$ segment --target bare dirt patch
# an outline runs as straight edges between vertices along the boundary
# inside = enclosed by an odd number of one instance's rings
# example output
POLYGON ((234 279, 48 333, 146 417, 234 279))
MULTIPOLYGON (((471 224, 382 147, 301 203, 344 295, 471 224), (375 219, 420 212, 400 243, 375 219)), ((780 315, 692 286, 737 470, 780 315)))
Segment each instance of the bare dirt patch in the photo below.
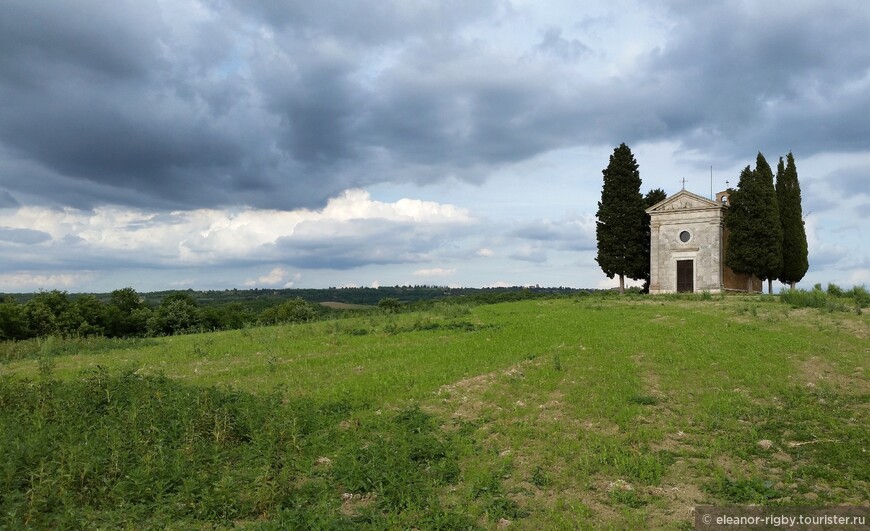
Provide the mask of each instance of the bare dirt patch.
POLYGON ((371 493, 360 494, 344 493, 342 496, 342 504, 339 511, 346 516, 359 516, 361 511, 373 503, 376 499, 376 495, 371 493))
POLYGON ((820 356, 813 356, 800 364, 800 374, 805 385, 811 388, 826 384, 848 393, 865 393, 870 391, 870 382, 864 376, 864 367, 856 367, 848 374, 842 372, 820 356))
POLYGON ((651 528, 676 528, 681 523, 692 522, 694 518, 694 508, 698 505, 708 503, 710 497, 703 492, 697 484, 684 481, 670 482, 654 487, 646 487, 648 493, 660 499, 665 507, 660 511, 653 511, 651 515, 651 528))
MULTIPOLYGON (((429 408, 434 410, 441 409, 446 409, 454 419, 468 421, 478 419, 488 410, 502 410, 500 407, 485 400, 482 395, 501 378, 524 378, 524 370, 543 361, 539 357, 518 363, 508 368, 490 372, 460 380, 443 386, 436 391, 436 397, 440 398, 440 406, 429 408)), ((519 400, 515 406, 519 407, 526 407, 525 403, 519 400)))

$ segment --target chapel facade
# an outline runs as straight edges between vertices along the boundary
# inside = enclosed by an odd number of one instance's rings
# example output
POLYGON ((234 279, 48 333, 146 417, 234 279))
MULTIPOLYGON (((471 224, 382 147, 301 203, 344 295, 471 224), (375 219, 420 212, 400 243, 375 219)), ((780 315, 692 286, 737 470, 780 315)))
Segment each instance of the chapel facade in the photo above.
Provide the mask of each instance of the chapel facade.
POLYGON ((728 192, 720 192, 714 201, 684 190, 646 209, 650 217, 650 294, 685 292, 762 291, 762 284, 760 279, 736 273, 725 265, 725 250, 727 246, 727 231, 724 226, 724 215, 728 205, 728 192))

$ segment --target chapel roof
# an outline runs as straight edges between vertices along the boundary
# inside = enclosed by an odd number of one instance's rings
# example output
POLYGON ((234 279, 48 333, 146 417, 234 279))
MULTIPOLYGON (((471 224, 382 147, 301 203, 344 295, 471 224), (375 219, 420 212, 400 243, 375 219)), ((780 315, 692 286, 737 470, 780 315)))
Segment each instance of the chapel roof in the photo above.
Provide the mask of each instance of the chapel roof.
POLYGON ((700 210, 721 209, 725 207, 721 204, 683 189, 675 194, 657 203, 646 209, 647 214, 651 214, 677 210, 700 210))

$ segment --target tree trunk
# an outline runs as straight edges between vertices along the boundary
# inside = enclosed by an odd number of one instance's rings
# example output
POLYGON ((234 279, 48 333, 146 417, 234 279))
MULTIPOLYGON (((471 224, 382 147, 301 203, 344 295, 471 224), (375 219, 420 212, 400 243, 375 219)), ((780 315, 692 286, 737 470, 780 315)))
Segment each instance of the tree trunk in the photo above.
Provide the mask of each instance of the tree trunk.
POLYGON ((791 281, 790 284, 790 289, 793 290, 795 289, 796 282, 795 281, 791 281))
POLYGON ((753 276, 751 275, 747 275, 747 293, 753 293, 753 276))
POLYGON ((620 294, 624 294, 624 274, 620 274, 619 277, 619 292, 620 294))
POLYGON ((771 295, 772 295, 772 278, 768 278, 768 294, 771 295))

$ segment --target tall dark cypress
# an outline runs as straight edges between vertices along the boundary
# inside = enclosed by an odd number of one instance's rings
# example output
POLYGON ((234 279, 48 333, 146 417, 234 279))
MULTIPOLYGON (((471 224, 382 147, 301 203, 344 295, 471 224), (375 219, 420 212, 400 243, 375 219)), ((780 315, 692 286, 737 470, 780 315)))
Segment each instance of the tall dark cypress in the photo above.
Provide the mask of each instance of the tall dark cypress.
POLYGON ((644 270, 649 268, 648 259, 648 238, 644 226, 646 216, 643 197, 640 192, 641 181, 637 163, 628 146, 623 143, 614 150, 607 167, 603 171, 603 183, 601 199, 598 204, 596 232, 598 247, 596 261, 609 279, 619 275, 620 283, 620 293, 624 293, 624 280, 626 276, 637 279, 642 277, 644 270))
MULTIPOLYGON (((729 199, 730 206, 726 211, 724 222, 728 233, 728 244, 726 249, 725 264, 738 274, 755 275, 753 264, 754 249, 753 244, 753 213, 757 208, 754 202, 744 199, 744 196, 752 193, 754 174, 748 165, 741 172, 736 190, 730 190, 729 199)), ((747 291, 752 290, 751 276, 748 281, 747 291)))
POLYGON ((787 165, 783 168, 783 161, 780 157, 777 174, 776 189, 781 224, 783 233, 782 246, 783 265, 778 279, 782 282, 788 283, 793 290, 796 282, 800 281, 808 270, 808 248, 801 204, 801 192, 793 155, 790 151, 787 156, 787 165))
POLYGON ((736 272, 751 275, 768 280, 769 290, 772 290, 772 279, 777 278, 782 268, 782 232, 772 170, 760 152, 757 158, 756 169, 752 170, 747 166, 741 173, 738 188, 729 198, 730 206, 726 214, 725 223, 729 231, 729 240, 726 256, 726 265, 736 272))
POLYGON ((759 152, 757 156, 756 170, 758 181, 758 193, 760 204, 758 227, 758 231, 755 236, 757 249, 757 276, 768 281, 769 294, 772 294, 772 282, 779 277, 782 269, 782 228, 779 217, 779 209, 772 170, 763 155, 759 152))
MULTIPOLYGON (((644 268, 639 277, 644 280, 643 292, 648 293, 650 284, 651 272, 650 274, 651 263, 650 259, 651 249, 651 230, 650 228, 651 218, 649 214, 645 214, 644 219, 644 245, 645 263, 644 268)), ((649 208, 667 198, 666 192, 662 188, 657 188, 649 191, 644 197, 644 207, 649 208)))

